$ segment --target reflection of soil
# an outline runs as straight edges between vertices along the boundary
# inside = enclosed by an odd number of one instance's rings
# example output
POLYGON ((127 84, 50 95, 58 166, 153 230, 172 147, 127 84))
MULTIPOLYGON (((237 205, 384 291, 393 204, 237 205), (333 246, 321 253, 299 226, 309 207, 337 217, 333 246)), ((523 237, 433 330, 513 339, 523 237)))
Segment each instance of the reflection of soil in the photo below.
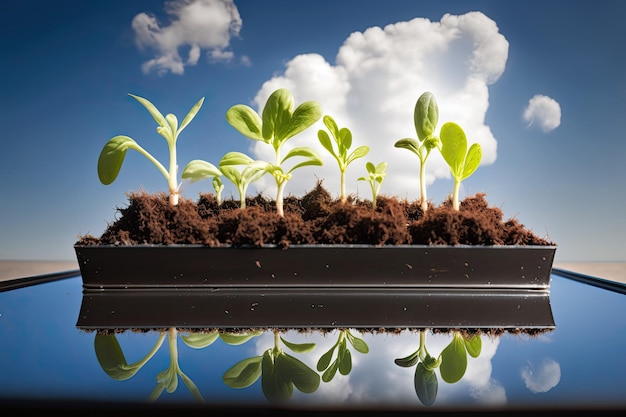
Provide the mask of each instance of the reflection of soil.
POLYGON ((129 194, 129 206, 118 209, 119 216, 99 238, 91 235, 81 236, 77 244, 84 245, 112 244, 117 245, 150 244, 205 244, 210 246, 251 244, 259 246, 275 244, 285 248, 292 244, 360 244, 383 245, 414 244, 439 245, 555 245, 550 241, 536 236, 515 219, 503 220, 503 213, 499 208, 489 207, 484 194, 477 194, 462 201, 458 212, 453 210, 449 200, 438 206, 430 205, 425 215, 417 202, 411 202, 393 197, 378 197, 376 210, 372 209, 371 202, 351 199, 345 205, 333 199, 319 182, 314 189, 301 198, 287 197, 284 203, 285 217, 276 215, 274 201, 260 195, 246 200, 248 208, 240 210, 238 201, 228 200, 218 206, 214 194, 201 194, 196 202, 182 197, 178 206, 169 206, 166 193, 152 194, 137 192, 129 194))

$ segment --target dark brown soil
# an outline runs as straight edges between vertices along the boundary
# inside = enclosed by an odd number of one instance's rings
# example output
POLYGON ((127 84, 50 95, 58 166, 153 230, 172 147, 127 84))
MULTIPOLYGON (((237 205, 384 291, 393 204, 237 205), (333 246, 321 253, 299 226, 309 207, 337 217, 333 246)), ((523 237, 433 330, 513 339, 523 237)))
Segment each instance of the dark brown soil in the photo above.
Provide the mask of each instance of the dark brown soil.
POLYGON ((371 201, 350 198, 345 205, 330 196, 319 181, 314 189, 301 198, 287 197, 284 203, 284 218, 276 213, 275 202, 261 195, 246 200, 247 208, 240 210, 238 201, 227 200, 218 205, 214 194, 201 194, 196 202, 182 197, 177 206, 169 206, 166 193, 151 194, 140 192, 129 193, 129 206, 117 209, 120 216, 98 238, 91 235, 80 236, 78 245, 201 244, 212 246, 235 245, 252 245, 261 246, 272 244, 285 248, 295 244, 359 244, 382 245, 417 244, 430 245, 536 245, 553 246, 553 242, 536 236, 515 219, 503 220, 503 213, 499 208, 489 207, 484 194, 477 194, 462 201, 458 212, 453 210, 450 200, 438 206, 430 205, 425 214, 418 203, 390 197, 378 197, 376 210, 372 209, 371 201))

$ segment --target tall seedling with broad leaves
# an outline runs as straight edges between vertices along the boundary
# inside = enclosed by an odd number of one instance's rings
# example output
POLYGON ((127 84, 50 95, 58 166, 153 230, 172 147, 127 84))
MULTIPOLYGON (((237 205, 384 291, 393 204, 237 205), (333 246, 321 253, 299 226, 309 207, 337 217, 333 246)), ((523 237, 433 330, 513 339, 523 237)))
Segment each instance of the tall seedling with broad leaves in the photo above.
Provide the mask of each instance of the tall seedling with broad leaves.
MULTIPOLYGON (((167 180, 169 192, 169 204, 178 205, 180 185, 177 181, 177 143, 178 137, 183 130, 194 118, 203 104, 204 98, 200 99, 187 114, 179 126, 177 117, 172 114, 168 114, 164 117, 158 109, 147 99, 131 94, 129 94, 147 109, 150 114, 158 124, 157 133, 165 139, 168 145, 170 158, 168 170, 156 159, 133 139, 124 135, 115 136, 106 143, 100 154, 98 161, 98 175, 101 182, 106 185, 111 184, 117 178, 128 149, 135 150, 150 160, 164 176, 167 180)), ((193 182, 201 178, 208 173, 212 176, 222 175, 215 166, 207 162, 200 164, 196 161, 192 161, 184 168, 182 178, 193 182)))
POLYGON ((426 92, 419 97, 416 103, 414 111, 414 123, 418 138, 418 140, 411 138, 400 139, 395 143, 395 147, 407 149, 416 154, 420 161, 420 195, 421 207, 424 213, 427 209, 426 176, 426 161, 432 149, 440 147, 440 141, 435 132, 439 117, 438 106, 432 93, 426 92))
POLYGON ((350 130, 344 127, 339 129, 334 119, 330 116, 326 115, 323 119, 325 125, 332 136, 337 146, 337 150, 335 151, 330 137, 326 131, 322 130, 318 130, 318 139, 325 149, 337 160, 340 171, 340 199, 341 203, 345 203, 347 199, 346 193, 345 176, 348 165, 357 159, 366 156, 370 150, 368 146, 359 146, 353 152, 348 153, 352 145, 352 134, 350 130))
POLYGON ((477 143, 472 144, 468 151, 466 136, 462 128, 454 122, 448 122, 443 125, 440 132, 441 145, 441 153, 444 159, 449 166, 455 182, 453 194, 453 208, 459 211, 459 190, 461 182, 473 174, 481 162, 482 154, 481 146, 477 143))
POLYGON ((294 100, 290 91, 286 89, 278 89, 271 94, 266 103, 261 116, 247 105, 235 105, 228 110, 226 116, 227 122, 246 137, 271 145, 275 153, 275 161, 267 165, 267 170, 274 178, 277 186, 276 203, 277 214, 284 217, 283 202, 284 189, 294 170, 301 167, 314 165, 319 166, 323 164, 322 158, 314 149, 307 147, 294 147, 283 156, 283 147, 288 140, 311 126, 321 118, 322 112, 321 106, 316 102, 312 101, 304 102, 294 109, 294 100), (285 162, 294 157, 302 158, 302 161, 287 169, 283 167, 285 162))

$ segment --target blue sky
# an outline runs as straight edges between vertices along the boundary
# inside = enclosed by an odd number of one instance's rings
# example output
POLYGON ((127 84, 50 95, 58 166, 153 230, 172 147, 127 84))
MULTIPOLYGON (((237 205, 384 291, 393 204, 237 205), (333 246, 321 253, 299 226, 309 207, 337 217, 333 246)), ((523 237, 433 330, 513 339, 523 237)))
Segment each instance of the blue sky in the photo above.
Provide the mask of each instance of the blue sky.
MULTIPOLYGON (((618 1, 459 1, 357 0, 302 2, 282 0, 208 1, 33 1, 5 0, 0 3, 0 89, 3 156, 0 177, 5 191, 0 219, 0 259, 74 259, 73 244, 81 234, 99 235, 115 217, 115 208, 126 205, 126 193, 140 189, 150 192, 168 191, 165 178, 144 156, 130 150, 116 182, 106 187, 99 182, 96 169, 99 152, 110 137, 127 134, 167 166, 167 145, 155 131, 155 121, 128 93, 148 98, 163 114, 174 113, 180 120, 202 96, 205 104, 177 141, 179 169, 195 158, 217 164, 226 151, 241 151, 257 159, 269 158, 268 150, 234 130, 225 120, 226 111, 234 104, 248 104, 259 111, 274 88, 287 87, 293 92, 296 104, 313 99, 342 126, 352 129, 355 145, 369 145, 371 154, 349 166, 347 191, 369 199, 368 185, 355 179, 365 174, 365 161, 390 163, 381 193, 416 199, 419 194, 418 160, 412 153, 392 146, 400 137, 416 137, 412 117, 414 103, 425 90, 433 92, 440 106, 440 124, 452 120, 464 127, 470 141, 483 146, 483 164, 462 185, 461 197, 484 191, 489 202, 540 235, 558 243, 557 261, 624 261, 626 161, 626 51, 621 46, 626 30, 622 20, 626 3, 618 1)), ((335 197, 339 192, 337 163, 322 151, 324 167, 297 169, 285 190, 286 195, 301 195, 315 186, 318 177, 335 197)), ((441 157, 435 153, 428 161, 428 198, 438 204, 452 192, 453 182, 441 157)), ((316 147, 321 122, 287 143, 316 147)), ((200 192, 212 192, 210 180, 184 186, 183 196, 194 200, 200 192)), ((274 194, 268 177, 250 186, 249 193, 274 194)), ((225 198, 236 191, 226 183, 225 198)))

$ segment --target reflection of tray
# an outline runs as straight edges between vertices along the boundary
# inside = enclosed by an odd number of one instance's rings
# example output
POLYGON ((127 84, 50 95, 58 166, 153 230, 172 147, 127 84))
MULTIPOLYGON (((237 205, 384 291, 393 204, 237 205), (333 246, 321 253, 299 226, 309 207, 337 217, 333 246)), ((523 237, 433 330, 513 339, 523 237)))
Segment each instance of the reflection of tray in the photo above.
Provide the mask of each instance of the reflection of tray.
POLYGON ((430 328, 522 328, 555 329, 548 291, 511 289, 499 291, 407 288, 399 289, 269 289, 247 288, 204 290, 199 289, 169 290, 136 289, 132 290, 84 290, 77 327, 86 330, 144 328, 148 329, 173 327, 188 328, 364 328, 379 329, 430 328))
POLYGON ((551 246, 436 246, 414 245, 386 246, 352 245, 293 245, 285 250, 274 247, 226 247, 212 248, 200 245, 77 246, 75 248, 85 288, 107 289, 114 288, 167 288, 284 287, 355 287, 472 288, 496 289, 501 288, 526 288, 547 289, 550 284, 550 273, 556 248, 551 246))

